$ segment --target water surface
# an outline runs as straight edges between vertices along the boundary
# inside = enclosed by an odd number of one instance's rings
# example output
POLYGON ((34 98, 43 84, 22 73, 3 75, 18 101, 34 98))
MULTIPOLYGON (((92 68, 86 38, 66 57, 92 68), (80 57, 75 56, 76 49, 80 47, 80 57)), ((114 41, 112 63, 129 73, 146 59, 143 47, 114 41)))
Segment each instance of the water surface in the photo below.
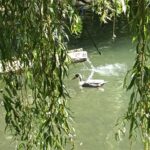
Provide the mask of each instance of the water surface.
MULTIPOLYGON (((106 34, 101 32, 96 36, 93 37, 99 49, 103 54, 99 55, 92 43, 88 38, 86 39, 76 41, 70 46, 73 48, 78 48, 83 47, 88 53, 89 58, 89 62, 80 63, 71 65, 69 71, 69 79, 67 79, 66 83, 71 96, 70 103, 72 114, 74 118, 74 122, 73 124, 76 130, 75 145, 75 150, 129 150, 130 146, 130 142, 127 138, 127 136, 120 142, 115 141, 114 135, 116 131, 115 125, 118 118, 122 116, 126 112, 129 99, 129 95, 123 88, 123 82, 126 72, 133 64, 135 56, 135 49, 131 42, 129 37, 125 35, 119 35, 113 43, 111 37, 111 30, 107 32, 110 32, 106 34), (78 80, 71 80, 75 73, 81 73, 86 80, 89 76, 94 79, 103 79, 108 81, 103 90, 95 89, 80 89, 78 84, 78 80)), ((4 112, 1 108, 1 112, 0 120, 1 118, 0 129, 0 149, 9 150, 15 149, 10 136, 4 133, 4 112)), ((133 150, 142 150, 140 141, 133 143, 133 150)), ((4 107, 0 105, 0 108, 4 107)))
MULTIPOLYGON (((78 84, 78 80, 70 80, 68 84, 69 89, 72 97, 71 100, 71 109, 73 112, 74 120, 75 120, 74 124, 76 131, 76 150, 130 150, 130 142, 127 137, 128 135, 119 142, 115 141, 115 132, 118 130, 115 126, 117 119, 123 115, 126 112, 129 100, 130 95, 123 88, 123 83, 125 75, 128 69, 130 69, 133 64, 135 56, 135 50, 134 45, 130 42, 130 38, 127 36, 120 36, 113 42, 111 38, 104 37, 104 39, 100 38, 96 41, 98 46, 102 53, 102 55, 98 55, 97 50, 96 52, 95 47, 90 45, 88 40, 83 41, 79 45, 84 48, 84 50, 88 51, 88 54, 90 62, 75 64, 70 67, 70 79, 76 73, 81 73, 85 80, 91 75, 93 79, 103 79, 108 81, 103 90, 85 88, 81 89, 78 84)), ((141 144, 138 139, 137 142, 133 142, 132 150, 141 150, 141 144)))

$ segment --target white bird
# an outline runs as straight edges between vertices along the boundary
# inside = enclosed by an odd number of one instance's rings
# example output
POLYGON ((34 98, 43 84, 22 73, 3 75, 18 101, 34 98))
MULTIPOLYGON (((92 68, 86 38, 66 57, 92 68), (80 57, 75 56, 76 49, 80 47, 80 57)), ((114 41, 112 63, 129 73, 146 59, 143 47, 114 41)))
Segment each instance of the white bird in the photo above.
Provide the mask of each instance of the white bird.
POLYGON ((83 82, 82 75, 80 74, 74 74, 76 75, 72 78, 74 79, 79 78, 79 85, 83 87, 87 87, 96 88, 101 87, 106 83, 108 83, 106 81, 102 80, 92 79, 88 79, 84 81, 83 82))

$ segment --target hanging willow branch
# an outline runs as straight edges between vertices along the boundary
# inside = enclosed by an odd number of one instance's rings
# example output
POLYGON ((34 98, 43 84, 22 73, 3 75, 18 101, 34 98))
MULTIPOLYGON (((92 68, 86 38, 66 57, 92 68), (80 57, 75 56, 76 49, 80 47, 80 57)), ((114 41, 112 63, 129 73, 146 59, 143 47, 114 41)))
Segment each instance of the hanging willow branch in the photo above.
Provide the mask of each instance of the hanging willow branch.
POLYGON ((5 85, 3 95, 3 100, 6 113, 5 119, 7 127, 7 129, 10 129, 15 138, 19 142, 17 149, 64 149, 67 141, 73 137, 73 129, 69 122, 70 115, 67 106, 67 97, 69 96, 66 90, 62 79, 67 75, 68 64, 67 59, 67 48, 65 42, 69 41, 66 31, 71 27, 72 31, 75 32, 80 30, 75 21, 76 16, 71 5, 68 1, 31 0, 22 1, 8 0, 7 1, 3 0, 0 3, 0 18, 1 22, 0 27, 0 34, 1 32, 0 40, 1 62, 3 66, 3 73, 1 74, 5 85), (74 22, 74 26, 70 27, 72 22, 74 22), (17 61, 17 67, 13 65, 17 61))
POLYGON ((132 90, 132 94, 131 95, 127 113, 125 115, 123 123, 124 122, 126 126, 125 122, 129 122, 130 123, 129 136, 130 140, 135 134, 135 131, 140 131, 141 139, 143 143, 144 147, 144 150, 149 150, 150 148, 150 69, 148 64, 149 60, 150 53, 149 48, 149 40, 150 36, 149 29, 149 19, 150 21, 149 15, 150 9, 149 11, 148 2, 145 0, 139 0, 135 1, 129 1, 130 11, 128 11, 129 21, 133 33, 134 30, 134 34, 133 41, 137 40, 136 52, 137 54, 135 63, 133 67, 129 72, 127 75, 127 79, 131 79, 130 83, 127 88, 127 90, 132 90))

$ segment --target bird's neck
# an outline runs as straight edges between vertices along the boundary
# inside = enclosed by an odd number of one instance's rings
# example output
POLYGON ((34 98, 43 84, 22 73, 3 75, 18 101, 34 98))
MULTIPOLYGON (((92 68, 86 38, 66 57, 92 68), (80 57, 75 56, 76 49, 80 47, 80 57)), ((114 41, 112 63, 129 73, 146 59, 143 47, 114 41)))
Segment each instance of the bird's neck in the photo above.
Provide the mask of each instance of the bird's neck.
POLYGON ((80 74, 79 79, 81 82, 82 80, 82 76, 80 74))

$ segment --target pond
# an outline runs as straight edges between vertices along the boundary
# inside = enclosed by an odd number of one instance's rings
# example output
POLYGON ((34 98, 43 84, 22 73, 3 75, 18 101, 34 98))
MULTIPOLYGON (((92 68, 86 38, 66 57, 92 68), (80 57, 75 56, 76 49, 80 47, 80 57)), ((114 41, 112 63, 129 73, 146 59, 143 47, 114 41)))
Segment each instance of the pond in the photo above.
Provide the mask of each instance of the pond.
MULTIPOLYGON (((88 38, 86 38, 74 41, 70 48, 79 48, 81 47, 88 52, 89 61, 81 63, 71 65, 69 71, 69 77, 66 81, 66 84, 70 93, 71 98, 69 102, 74 120, 73 124, 75 128, 76 132, 75 143, 75 150, 130 150, 130 142, 127 137, 128 135, 119 142, 115 141, 115 132, 118 130, 115 126, 117 119, 123 115, 126 112, 129 100, 130 94, 126 92, 123 88, 123 84, 125 75, 128 69, 130 69, 133 64, 135 56, 135 46, 131 42, 131 40, 129 36, 120 32, 115 41, 112 40, 112 28, 105 33, 106 29, 98 33, 93 34, 94 40, 102 54, 100 56, 93 45, 92 41, 88 38), (107 81, 107 85, 106 83, 103 88, 104 89, 86 88, 81 89, 78 84, 78 80, 71 80, 75 73, 81 73, 84 79, 87 79, 91 74, 93 79, 103 79, 107 81)), ((9 150, 15 149, 14 147, 14 143, 11 142, 11 137, 4 133, 5 124, 4 121, 4 112, 0 108, 1 113, 0 134, 0 149, 9 150)), ((137 142, 133 142, 132 150, 142 150, 142 145, 138 139, 137 142)))
MULTIPOLYGON (((128 139, 128 132, 126 135, 119 143, 115 139, 115 132, 118 130, 115 126, 117 119, 121 117, 127 110, 128 103, 130 98, 130 94, 126 92, 123 88, 124 78, 126 74, 127 70, 131 68, 134 62, 135 56, 135 46, 131 43, 131 39, 127 34, 120 33, 114 42, 111 37, 111 30, 110 29, 110 34, 108 34, 109 30, 106 34, 100 32, 95 38, 96 43, 99 49, 103 54, 99 55, 92 43, 89 39, 85 39, 74 43, 74 47, 79 46, 84 48, 88 52, 89 60, 91 61, 78 64, 75 64, 70 67, 70 71, 69 75, 70 79, 77 73, 81 73, 85 80, 91 75, 93 79, 103 79, 109 82, 103 86, 103 89, 84 88, 82 89, 79 87, 78 80, 71 80, 67 82, 70 93, 72 97, 70 101, 71 109, 73 112, 74 120, 74 124, 76 131, 75 144, 76 150, 130 150, 130 142, 128 139), (92 74, 92 70, 94 70, 94 74, 92 74)), ((138 138, 136 142, 135 140, 132 145, 133 150, 142 150, 142 144, 138 138)))

